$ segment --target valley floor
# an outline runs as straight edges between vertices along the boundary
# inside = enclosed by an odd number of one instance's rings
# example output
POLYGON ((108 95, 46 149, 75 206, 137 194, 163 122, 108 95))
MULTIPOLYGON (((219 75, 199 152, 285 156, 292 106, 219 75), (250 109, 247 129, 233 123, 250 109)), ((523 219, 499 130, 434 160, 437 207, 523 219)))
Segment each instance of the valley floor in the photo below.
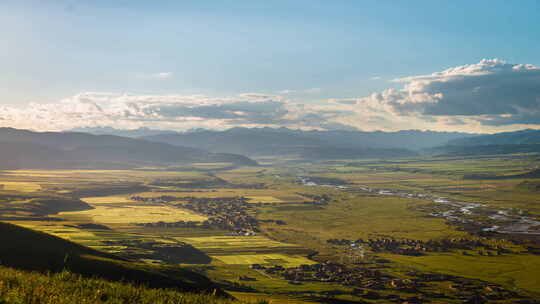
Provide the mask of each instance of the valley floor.
MULTIPOLYGON (((501 157, 469 158, 421 158, 389 161, 367 160, 336 161, 305 164, 278 162, 260 167, 247 167, 214 171, 118 170, 21 170, 0 172, 0 220, 44 232, 150 267, 177 267, 203 274, 238 299, 249 301, 268 299, 273 303, 511 303, 538 303, 540 298, 540 195, 537 178, 522 178, 523 174, 535 169, 536 155, 516 155, 501 157)), ((46 278, 35 273, 36 281, 53 280, 55 286, 61 282, 62 273, 46 278)))

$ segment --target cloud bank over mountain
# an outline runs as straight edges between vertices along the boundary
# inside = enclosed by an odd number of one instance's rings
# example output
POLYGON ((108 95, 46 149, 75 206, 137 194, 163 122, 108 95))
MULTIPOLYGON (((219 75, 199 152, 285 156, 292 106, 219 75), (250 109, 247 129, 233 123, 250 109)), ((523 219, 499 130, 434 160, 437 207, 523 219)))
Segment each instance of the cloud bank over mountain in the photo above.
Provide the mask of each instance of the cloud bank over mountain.
POLYGON ((236 126, 251 127, 267 126, 312 129, 343 129, 380 130, 423 129, 454 131, 487 132, 513 130, 525 127, 540 128, 540 67, 529 64, 513 64, 497 59, 484 59, 478 63, 454 67, 436 73, 393 79, 393 83, 402 84, 401 88, 391 88, 363 97, 355 97, 306 100, 300 101, 289 96, 291 89, 274 94, 256 93, 245 93, 232 96, 219 97, 203 95, 139 95, 96 92, 83 93, 52 103, 31 103, 23 107, 0 106, 0 125, 41 130, 61 130, 79 127, 108 126, 127 129, 145 127, 179 130, 194 128, 224 129, 236 126))
POLYGON ((353 100, 349 99, 336 99, 329 102, 348 108, 368 123, 378 120, 385 124, 400 123, 406 118, 410 124, 419 126, 423 124, 433 129, 462 130, 473 127, 476 131, 493 130, 492 126, 509 127, 521 127, 525 126, 538 128, 540 123, 540 67, 529 64, 513 64, 497 59, 484 59, 478 63, 455 67, 427 75, 412 76, 393 80, 393 82, 404 84, 400 90, 392 88, 353 100))

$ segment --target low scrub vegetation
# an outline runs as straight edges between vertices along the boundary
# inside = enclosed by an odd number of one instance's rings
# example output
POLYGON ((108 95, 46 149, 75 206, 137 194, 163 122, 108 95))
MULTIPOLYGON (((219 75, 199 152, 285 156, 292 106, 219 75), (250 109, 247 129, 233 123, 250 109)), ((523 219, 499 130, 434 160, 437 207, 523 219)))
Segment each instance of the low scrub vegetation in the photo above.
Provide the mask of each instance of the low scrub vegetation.
MULTIPOLYGON (((26 272, 0 266, 0 304, 57 304, 116 303, 187 304, 222 304, 245 303, 231 299, 220 297, 210 294, 185 293, 168 289, 153 289, 141 286, 119 282, 112 282, 95 278, 86 278, 68 271, 52 274, 44 274, 33 272, 26 272)), ((262 304, 266 302, 256 302, 262 304)))

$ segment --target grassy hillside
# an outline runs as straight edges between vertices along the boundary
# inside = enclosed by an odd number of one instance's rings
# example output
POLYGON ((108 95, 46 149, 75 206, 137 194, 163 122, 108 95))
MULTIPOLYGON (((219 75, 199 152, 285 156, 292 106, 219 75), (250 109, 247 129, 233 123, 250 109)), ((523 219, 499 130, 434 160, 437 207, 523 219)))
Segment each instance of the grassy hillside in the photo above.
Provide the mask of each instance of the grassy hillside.
POLYGON ((240 303, 222 291, 205 277, 190 271, 170 266, 149 266, 135 263, 70 242, 54 236, 10 224, 0 223, 0 304, 25 303, 53 304, 82 303, 146 303, 225 304, 240 303))
POLYGON ((34 272, 27 272, 4 267, 0 267, 0 303, 21 304, 62 304, 111 303, 170 304, 174 303, 183 304, 226 304, 241 303, 235 300, 219 297, 209 294, 185 293, 174 290, 160 289, 153 289, 126 283, 114 282, 93 278, 86 278, 68 271, 52 274, 42 274, 34 272))
POLYGON ((216 287, 213 283, 203 276, 177 267, 157 266, 150 266, 135 263, 67 241, 57 237, 7 223, 0 223, 0 261, 2 265, 19 269, 46 272, 59 272, 66 270, 88 277, 98 277, 110 280, 119 281, 119 280, 141 284, 157 288, 173 288, 184 291, 205 292, 212 292, 216 287))

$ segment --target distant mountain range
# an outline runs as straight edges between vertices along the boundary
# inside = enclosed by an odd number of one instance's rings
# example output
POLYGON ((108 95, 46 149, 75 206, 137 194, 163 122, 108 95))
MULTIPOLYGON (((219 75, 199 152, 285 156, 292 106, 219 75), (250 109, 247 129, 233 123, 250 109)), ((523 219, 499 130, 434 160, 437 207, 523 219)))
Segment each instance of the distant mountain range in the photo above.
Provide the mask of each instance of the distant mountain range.
POLYGON ((371 132, 338 130, 334 131, 313 131, 295 130, 284 128, 234 128, 223 131, 201 129, 179 132, 141 128, 133 130, 119 130, 108 127, 100 127, 96 128, 83 128, 78 130, 95 134, 112 134, 138 138, 150 141, 200 149, 216 152, 240 154, 252 157, 289 155, 311 160, 324 159, 369 158, 378 158, 405 157, 417 155, 417 150, 443 145, 451 140, 470 137, 475 135, 465 133, 410 130, 394 132, 385 132, 379 131, 371 132))
POLYGON ((473 136, 469 134, 461 133, 422 131, 411 130, 407 131, 392 132, 330 131, 311 131, 293 130, 285 128, 233 128, 225 131, 197 130, 189 132, 161 134, 142 137, 146 140, 177 145, 181 145, 220 152, 233 153, 239 153, 253 157, 258 156, 294 155, 304 158, 309 159, 369 158, 379 157, 404 157, 416 155, 414 150, 441 145, 452 139, 473 136))
MULTIPOLYGON (((260 139, 260 135, 267 139, 278 140, 280 144, 290 145, 300 140, 300 144, 308 143, 311 145, 325 143, 336 147, 347 148, 405 148, 415 150, 443 145, 452 140, 457 139, 473 137, 478 134, 454 132, 446 132, 411 130, 392 132, 375 131, 371 132, 338 130, 332 131, 320 131, 314 130, 310 131, 296 130, 285 128, 233 128, 223 131, 219 131, 203 129, 197 129, 181 132, 143 128, 128 130, 117 129, 110 127, 87 127, 69 130, 68 132, 81 132, 99 135, 114 135, 128 137, 154 139, 160 141, 162 137, 173 142, 173 138, 184 138, 189 141, 180 144, 185 146, 200 147, 204 146, 208 149, 217 138, 235 139, 235 145, 245 140, 252 144, 251 139, 260 139)), ((181 143, 174 139, 176 145, 181 143)))
POLYGON ((427 149, 425 151, 430 154, 441 155, 470 156, 477 155, 497 155, 521 153, 540 153, 540 130, 534 130, 529 129, 512 132, 508 132, 484 135, 480 135, 471 137, 454 139, 441 146, 427 149))
POLYGON ((80 129, 91 133, 104 134, 122 134, 126 136, 135 137, 149 141, 194 148, 215 152, 241 154, 252 157, 293 155, 306 159, 384 158, 413 156, 418 154, 453 155, 483 155, 540 152, 540 130, 525 130, 484 135, 454 132, 445 132, 410 130, 391 132, 376 131, 372 132, 354 131, 307 131, 282 128, 234 128, 222 131, 200 129, 183 132, 166 131, 143 128, 132 130, 118 130, 109 127, 80 129))
POLYGON ((139 128, 135 129, 126 130, 109 127, 103 126, 105 127, 87 127, 75 128, 66 132, 88 133, 96 135, 113 135, 125 137, 129 137, 136 138, 146 136, 158 135, 159 134, 176 133, 175 131, 159 130, 152 129, 144 127, 139 128))
POLYGON ((72 132, 35 132, 10 128, 0 128, 0 168, 24 168, 56 169, 63 168, 89 168, 120 169, 138 167, 148 165, 169 165, 184 164, 196 162, 228 162, 238 165, 253 165, 257 163, 246 156, 223 153, 213 153, 200 149, 162 143, 150 142, 145 140, 108 135, 96 135, 72 132))
POLYGON ((307 131, 282 128, 237 128, 221 131, 199 129, 180 133, 171 131, 155 130, 144 128, 133 130, 119 130, 107 127, 101 128, 85 128, 86 132, 123 134, 128 137, 113 135, 99 135, 77 132, 36 132, 7 128, 0 128, 0 166, 7 168, 127 168, 154 165, 173 165, 197 162, 230 162, 236 165, 253 165, 257 163, 248 157, 281 156, 291 156, 308 160, 408 157, 426 153, 440 155, 477 155, 540 152, 540 131, 530 130, 484 135, 462 133, 409 130, 396 132, 328 131, 307 131))
POLYGON ((525 129, 527 130, 523 130, 512 132, 508 132, 485 135, 482 135, 464 138, 459 138, 451 140, 447 143, 448 145, 463 146, 493 145, 509 145, 536 144, 540 144, 540 130, 525 129))

